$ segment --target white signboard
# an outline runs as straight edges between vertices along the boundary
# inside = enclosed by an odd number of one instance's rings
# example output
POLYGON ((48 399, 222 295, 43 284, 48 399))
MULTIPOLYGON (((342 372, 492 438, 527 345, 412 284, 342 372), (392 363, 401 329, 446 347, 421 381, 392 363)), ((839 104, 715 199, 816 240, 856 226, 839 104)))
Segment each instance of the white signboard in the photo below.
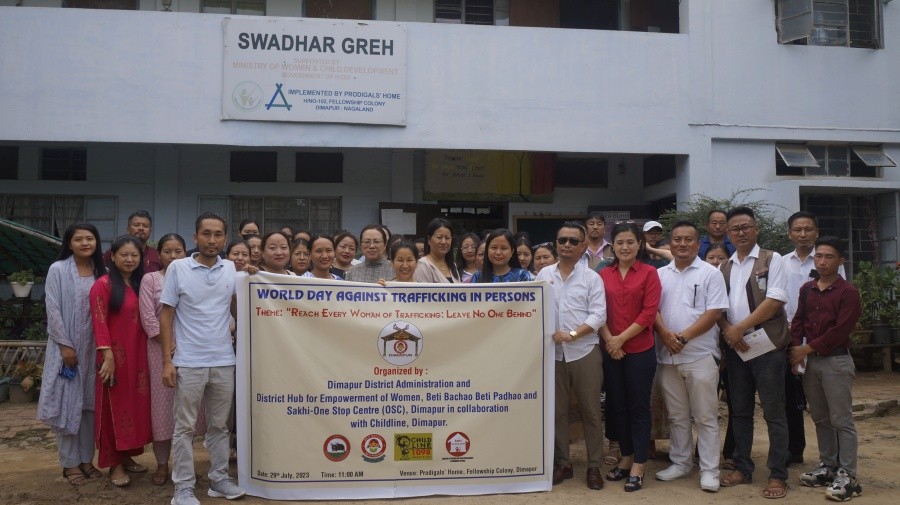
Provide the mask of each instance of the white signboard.
POLYGON ((224 34, 224 59, 222 120, 241 120, 350 123, 406 125, 406 93, 407 71, 406 29, 402 24, 390 23, 271 18, 225 18, 223 22, 224 34))

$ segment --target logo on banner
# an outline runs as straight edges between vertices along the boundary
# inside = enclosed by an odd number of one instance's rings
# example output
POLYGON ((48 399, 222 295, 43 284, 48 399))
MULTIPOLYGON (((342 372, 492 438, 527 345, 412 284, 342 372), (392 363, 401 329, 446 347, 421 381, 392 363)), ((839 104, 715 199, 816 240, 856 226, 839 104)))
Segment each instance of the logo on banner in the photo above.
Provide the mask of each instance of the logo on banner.
POLYGON ((414 324, 404 321, 396 321, 385 326, 379 334, 377 341, 379 351, 385 361, 397 366, 403 366, 415 361, 422 351, 423 339, 420 331, 414 324))
POLYGON ((282 91, 282 83, 276 83, 276 90, 269 102, 265 105, 267 111, 274 107, 281 107, 286 108, 289 112, 293 106, 288 103, 285 96, 282 91), (282 103, 275 103, 276 99, 280 97, 282 103))
POLYGON ((455 432, 448 436, 445 443, 446 449, 449 454, 455 458, 459 458, 465 455, 470 450, 470 439, 464 432, 455 432))
POLYGON ((394 461, 417 461, 432 460, 432 433, 395 433, 394 461))
POLYGON ((377 434, 371 434, 363 438, 361 445, 362 451, 363 452, 362 457, 365 461, 371 463, 380 462, 385 459, 385 453, 387 446, 385 439, 381 436, 377 434))
POLYGON ((250 81, 243 81, 235 86, 232 93, 233 104, 239 109, 245 111, 249 111, 254 110, 259 107, 263 100, 263 93, 262 89, 257 83, 250 81))
POLYGON ((324 453, 327 459, 334 462, 341 462, 349 456, 350 448, 348 439, 342 435, 334 434, 327 438, 323 446, 324 453))

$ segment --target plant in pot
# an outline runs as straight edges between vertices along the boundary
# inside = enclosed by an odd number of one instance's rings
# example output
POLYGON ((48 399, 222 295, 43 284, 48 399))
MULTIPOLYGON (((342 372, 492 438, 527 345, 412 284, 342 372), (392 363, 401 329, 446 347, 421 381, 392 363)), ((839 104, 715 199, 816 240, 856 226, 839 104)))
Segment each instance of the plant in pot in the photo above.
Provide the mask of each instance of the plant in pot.
POLYGON ((25 269, 13 273, 7 276, 7 279, 10 283, 15 296, 20 298, 24 298, 29 296, 34 283, 43 281, 43 278, 36 276, 31 270, 25 269))
POLYGON ((900 311, 896 297, 896 290, 900 281, 898 271, 892 268, 882 268, 874 265, 870 262, 860 262, 854 279, 854 283, 860 294, 862 312, 860 322, 863 327, 873 330, 872 343, 879 344, 886 344, 891 342, 891 328, 900 318, 900 311))
POLYGON ((11 373, 12 380, 10 384, 10 401, 13 403, 26 403, 34 400, 35 393, 40 386, 43 370, 43 364, 39 362, 31 360, 20 360, 13 369, 11 373))

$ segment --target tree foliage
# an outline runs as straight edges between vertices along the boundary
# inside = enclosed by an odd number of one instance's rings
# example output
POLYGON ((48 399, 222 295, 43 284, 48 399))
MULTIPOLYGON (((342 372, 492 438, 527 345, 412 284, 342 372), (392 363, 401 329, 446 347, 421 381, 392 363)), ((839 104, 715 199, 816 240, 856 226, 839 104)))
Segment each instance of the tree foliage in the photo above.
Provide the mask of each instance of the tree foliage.
POLYGON ((793 250, 793 245, 787 237, 786 208, 763 200, 753 199, 754 193, 765 190, 761 188, 750 188, 732 192, 730 197, 717 199, 705 195, 697 194, 692 195, 690 201, 682 205, 682 209, 671 209, 663 213, 659 220, 664 225, 666 230, 671 230, 673 225, 678 221, 685 220, 695 223, 700 230, 702 236, 707 234, 707 218, 710 211, 718 209, 725 211, 738 206, 745 206, 751 208, 755 213, 759 233, 758 240, 760 246, 784 254, 793 250))

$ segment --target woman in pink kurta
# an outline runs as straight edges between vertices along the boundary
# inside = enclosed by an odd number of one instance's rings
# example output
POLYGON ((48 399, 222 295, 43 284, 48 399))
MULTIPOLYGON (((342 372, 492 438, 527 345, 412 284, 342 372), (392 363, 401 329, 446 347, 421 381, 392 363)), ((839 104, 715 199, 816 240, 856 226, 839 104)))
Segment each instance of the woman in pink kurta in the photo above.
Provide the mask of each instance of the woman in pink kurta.
MULTIPOLYGON (((156 485, 162 485, 166 483, 169 473, 168 461, 171 453, 171 442, 174 430, 174 419, 173 410, 175 389, 163 386, 162 378, 162 352, 159 340, 159 318, 162 307, 160 297, 167 268, 172 261, 185 257, 186 246, 183 238, 177 234, 167 234, 159 240, 157 248, 162 270, 145 275, 142 280, 140 290, 140 313, 141 323, 147 335, 147 349, 150 377, 151 407, 151 419, 153 446, 157 464, 157 469, 151 482, 156 485)), ((201 407, 194 435, 204 435, 206 430, 205 416, 201 407)), ((173 334, 173 346, 175 342, 173 334)))
POLYGON ((138 291, 143 271, 142 246, 136 238, 128 236, 117 239, 113 244, 110 271, 95 282, 90 292, 92 322, 98 355, 98 370, 95 399, 95 438, 98 451, 98 467, 110 467, 110 481, 117 486, 125 486, 131 481, 126 472, 145 472, 147 467, 136 464, 131 457, 143 453, 143 447, 151 441, 150 418, 150 392, 146 340, 146 335, 140 324, 138 291))

